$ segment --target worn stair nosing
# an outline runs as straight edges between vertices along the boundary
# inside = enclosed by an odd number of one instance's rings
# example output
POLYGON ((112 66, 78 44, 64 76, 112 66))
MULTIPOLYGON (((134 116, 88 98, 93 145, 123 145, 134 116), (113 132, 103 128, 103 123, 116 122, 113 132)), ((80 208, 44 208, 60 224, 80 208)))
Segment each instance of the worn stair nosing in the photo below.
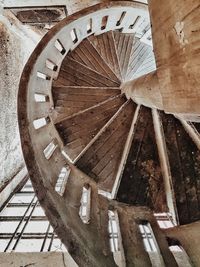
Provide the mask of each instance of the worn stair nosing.
MULTIPOLYGON (((97 71, 81 63, 76 60, 75 60, 72 58, 69 59, 74 62, 79 65, 80 65, 85 68, 94 73, 97 74, 103 78, 110 81, 111 82, 117 85, 116 86, 116 87, 119 86, 120 86, 121 82, 118 78, 118 80, 113 80, 109 78, 106 76, 105 76, 101 73, 100 73, 97 71)), ((67 67, 64 67, 59 70, 61 71, 67 71, 66 68, 67 67)), ((54 82, 58 81, 59 79, 59 75, 57 80, 54 80, 54 82)), ((84 74, 84 72, 80 72, 83 74, 84 74)), ((115 86, 111 86, 114 87, 115 87, 115 86)), ((104 85, 103 87, 105 87, 104 85)))
POLYGON ((104 104, 110 101, 111 101, 116 98, 122 97, 122 95, 120 94, 118 95, 109 97, 109 98, 99 103, 88 108, 75 113, 74 114, 63 118, 58 120, 54 120, 54 124, 57 124, 65 120, 67 120, 75 117, 86 112, 91 110, 104 104))

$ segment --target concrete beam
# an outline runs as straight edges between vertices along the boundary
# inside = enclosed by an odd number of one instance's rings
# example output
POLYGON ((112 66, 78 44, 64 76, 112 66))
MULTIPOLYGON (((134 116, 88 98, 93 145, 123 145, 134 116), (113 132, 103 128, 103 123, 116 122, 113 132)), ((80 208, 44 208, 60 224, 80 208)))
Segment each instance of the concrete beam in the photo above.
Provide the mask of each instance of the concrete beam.
POLYGON ((176 205, 175 194, 173 186, 171 173, 166 144, 162 124, 160 120, 158 112, 156 109, 152 109, 152 114, 155 132, 156 140, 161 167, 164 181, 166 196, 167 205, 169 209, 169 211, 172 215, 173 221, 176 225, 179 224, 178 214, 176 205))
POLYGON ((200 5, 199 0, 186 1, 178 0, 170 0, 166 1, 160 0, 148 0, 151 20, 154 51, 156 60, 158 78, 160 86, 164 108, 167 113, 179 113, 200 114, 200 78, 199 80, 200 66, 199 62, 200 54, 200 38, 199 29, 200 25, 199 21, 200 5))
POLYGON ((6 8, 28 7, 32 7, 49 6, 57 6, 61 5, 66 6, 66 0, 33 0, 15 0, 17 1, 9 0, 4 0, 3 7, 6 8))
POLYGON ((25 166, 21 171, 18 172, 4 189, 0 191, 0 208, 2 207, 9 198, 10 196, 15 190, 27 175, 27 170, 25 166))

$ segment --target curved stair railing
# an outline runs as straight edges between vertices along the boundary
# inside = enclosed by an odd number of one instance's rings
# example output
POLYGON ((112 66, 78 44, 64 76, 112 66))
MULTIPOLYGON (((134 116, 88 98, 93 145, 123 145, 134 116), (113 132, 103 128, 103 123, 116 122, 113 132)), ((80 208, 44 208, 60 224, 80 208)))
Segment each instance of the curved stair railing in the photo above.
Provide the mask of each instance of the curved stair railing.
MULTIPOLYGON (((170 159, 168 155, 167 146, 169 140, 164 138, 163 130, 158 126, 162 119, 165 128, 169 122, 162 113, 135 104, 131 99, 127 100, 121 89, 123 82, 131 79, 135 75, 156 67, 152 55, 150 25, 147 5, 132 1, 115 1, 98 5, 88 8, 68 17, 59 23, 48 32, 37 46, 27 63, 21 77, 18 99, 18 114, 23 153, 32 183, 39 200, 56 232, 66 246, 68 250, 79 266, 151 266, 150 255, 144 250, 143 241, 139 232, 139 225, 143 222, 149 222, 155 236, 159 248, 157 252, 159 266, 177 266, 168 246, 164 236, 160 231, 153 216, 152 211, 144 207, 135 207, 134 205, 147 206, 158 210, 163 208, 160 202, 172 212, 175 219, 177 215, 176 207, 180 204, 175 198, 171 185, 174 181, 166 179, 171 179, 170 159), (126 177, 134 179, 130 171, 132 167, 142 178, 143 187, 151 177, 158 179, 150 193, 141 191, 139 185, 133 188, 135 197, 129 205, 123 203, 123 194, 119 200, 116 192, 122 190, 120 181, 126 181, 126 177), (150 160, 143 154, 144 144, 149 145, 149 141, 157 143, 158 151, 154 153, 156 147, 148 146, 150 160), (163 186, 163 175, 165 186, 169 191, 166 205, 165 195, 161 197, 163 186), (135 57, 131 60, 134 51, 141 51, 137 59, 142 63, 137 66, 135 57), (145 160, 141 164, 138 154, 145 160), (160 189, 154 192, 155 186, 160 189), (156 139, 153 135, 156 130, 156 139), (153 62, 150 66, 149 61, 153 62)), ((197 131, 188 126, 194 141, 199 142, 197 131)), ((198 215, 196 212, 193 219, 197 219, 198 215)), ((198 156, 198 149, 194 152, 198 156)))

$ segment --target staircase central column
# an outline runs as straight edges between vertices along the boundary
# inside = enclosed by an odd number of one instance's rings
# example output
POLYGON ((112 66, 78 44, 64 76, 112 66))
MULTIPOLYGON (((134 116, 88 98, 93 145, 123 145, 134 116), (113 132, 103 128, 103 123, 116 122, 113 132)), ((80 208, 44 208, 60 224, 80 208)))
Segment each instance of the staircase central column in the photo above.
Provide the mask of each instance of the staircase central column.
POLYGON ((132 98, 137 103, 153 108, 163 109, 166 113, 176 114, 181 117, 193 121, 199 121, 200 107, 200 81, 199 77, 200 69, 200 45, 199 22, 200 5, 198 0, 191 1, 173 0, 164 1, 160 0, 152 0, 148 2, 149 4, 149 9, 152 27, 153 46, 156 62, 157 70, 142 77, 122 85, 122 90, 128 98, 132 98))
POLYGON ((131 81, 126 82, 121 85, 121 90, 123 94, 124 92, 126 96, 129 100, 131 98, 135 103, 143 105, 152 108, 163 110, 162 96, 161 96, 159 83, 157 73, 155 70, 154 72, 150 73, 139 78, 131 81))

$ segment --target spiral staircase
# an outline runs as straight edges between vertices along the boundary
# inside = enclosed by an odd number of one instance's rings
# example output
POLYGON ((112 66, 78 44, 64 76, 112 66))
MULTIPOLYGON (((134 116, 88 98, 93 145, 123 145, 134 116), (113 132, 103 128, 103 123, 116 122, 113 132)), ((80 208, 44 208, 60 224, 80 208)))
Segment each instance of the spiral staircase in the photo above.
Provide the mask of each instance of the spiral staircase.
POLYGON ((199 187, 200 181, 199 124, 184 121, 162 111, 134 103, 124 89, 124 84, 129 81, 155 70, 155 62, 150 39, 148 10, 146 4, 130 1, 115 1, 94 6, 70 16, 59 23, 46 34, 34 51, 25 67, 21 78, 18 101, 19 121, 23 152, 32 182, 38 198, 55 230, 79 266, 151 266, 150 258, 144 250, 142 241, 137 225, 144 221, 150 222, 163 258, 163 263, 157 266, 177 266, 168 246, 164 235, 158 227, 152 212, 171 212, 174 218, 180 225, 200 220, 200 202, 199 187), (118 245, 115 251, 110 250, 109 224, 112 216, 118 224, 118 245))

